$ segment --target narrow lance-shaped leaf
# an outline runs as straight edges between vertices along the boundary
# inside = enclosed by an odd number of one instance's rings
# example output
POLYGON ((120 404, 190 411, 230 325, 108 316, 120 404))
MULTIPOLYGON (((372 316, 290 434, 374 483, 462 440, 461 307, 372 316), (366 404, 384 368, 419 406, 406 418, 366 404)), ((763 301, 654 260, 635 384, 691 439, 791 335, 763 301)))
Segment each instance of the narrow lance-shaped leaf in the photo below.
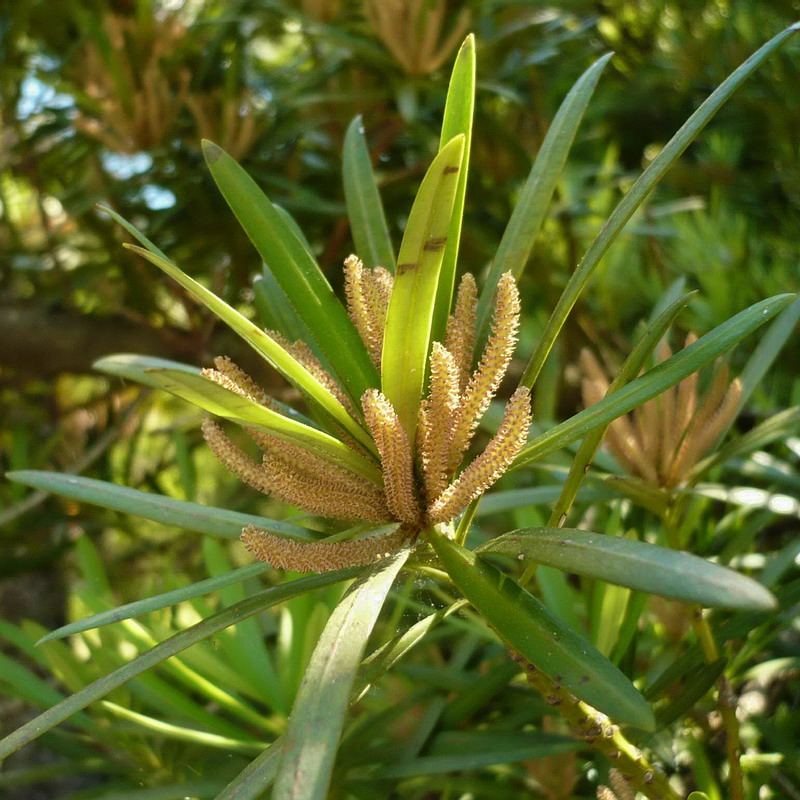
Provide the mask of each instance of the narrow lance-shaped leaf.
POLYGON ((795 297, 785 293, 757 303, 721 324, 695 342, 604 399, 528 442, 511 466, 518 468, 550 454, 579 439, 599 427, 607 424, 669 388, 712 361, 785 308, 795 297))
POLYGON ((735 91, 766 59, 800 28, 799 22, 778 34, 754 53, 721 84, 686 121, 644 171, 618 204, 592 243, 567 284, 543 332, 538 345, 522 377, 521 384, 532 388, 566 319, 594 270, 637 209, 680 156, 735 91))
POLYGON ((398 257, 398 264, 387 315, 382 356, 382 390, 398 414, 410 441, 414 441, 430 343, 434 308, 441 265, 450 225, 464 149, 464 135, 459 135, 442 148, 426 173, 412 207, 398 257))
POLYGON ((366 643, 393 582, 408 557, 409 549, 403 549, 378 564, 356 582, 334 610, 316 646, 297 697, 285 736, 279 769, 274 781, 273 800, 324 800, 327 796, 332 770, 356 671, 361 662, 366 643))
POLYGON ((585 639, 563 623, 541 603, 513 580, 477 556, 432 530, 428 537, 444 567, 455 584, 509 647, 573 694, 616 720, 646 729, 653 729, 654 721, 652 711, 642 696, 624 675, 585 639))
POLYGON ((203 149, 209 170, 228 204, 257 250, 308 327, 354 400, 359 400, 364 391, 377 385, 378 376, 364 345, 349 317, 314 259, 267 197, 240 165, 217 145, 204 140, 203 149))
POLYGON ((176 499, 86 477, 45 471, 22 470, 5 474, 7 479, 38 489, 158 522, 209 535, 232 539, 238 539, 244 526, 252 525, 279 535, 302 540, 313 540, 310 531, 294 524, 176 499))
POLYGON ((581 743, 564 737, 539 731, 531 732, 460 731, 456 733, 445 731, 434 738, 426 755, 404 760, 397 760, 380 767, 375 774, 380 778, 398 779, 449 773, 461 773, 494 765, 533 760, 555 755, 573 752, 581 747, 581 743))
POLYGON ((216 796, 214 800, 254 800, 263 796, 263 792, 273 781, 278 767, 282 742, 280 738, 259 755, 216 796))
POLYGON ((478 305, 478 331, 476 342, 479 348, 486 335, 491 315, 491 302, 502 274, 509 271, 518 279, 526 265, 535 240, 545 219, 548 207, 584 114, 602 73, 613 54, 609 53, 603 56, 590 66, 576 82, 562 103, 551 124, 521 192, 490 267, 478 305))
POLYGON ((130 723, 134 727, 141 727, 149 734, 159 738, 188 742, 203 747, 207 747, 245 754, 259 753, 268 745, 263 741, 237 739, 160 720, 109 701, 100 701, 103 708, 115 716, 130 723))
POLYGON ((395 269, 395 257, 381 200, 373 172, 369 153, 364 136, 363 120, 359 114, 350 124, 345 136, 343 152, 343 185, 352 234, 357 254, 369 269, 380 265, 393 273, 395 269))
POLYGON ((290 341, 302 340, 308 343, 315 355, 319 358, 324 358, 310 333, 270 271, 265 265, 260 276, 256 276, 253 281, 254 301, 260 320, 265 328, 279 331, 290 341))
POLYGON ((38 644, 94 629, 138 616, 208 594, 233 584, 242 582, 259 575, 271 569, 269 564, 259 562, 187 586, 147 598, 122 605, 84 618, 60 627, 41 638, 38 644))
MULTIPOLYGON (((797 322, 800 318, 800 297, 797 297, 774 321, 762 337, 741 373, 742 391, 738 404, 739 410, 743 408, 756 388, 783 348, 789 338, 796 329, 797 322)), ((722 440, 735 420, 735 416, 726 428, 720 434, 718 441, 722 440)))
POLYGON ((124 245, 129 249, 140 254, 171 277, 224 322, 289 381, 303 391, 310 400, 315 403, 350 434, 369 449, 375 448, 372 440, 335 397, 301 364, 280 345, 256 325, 196 281, 184 273, 139 231, 115 212, 105 207, 108 213, 133 236, 144 245, 144 249, 133 245, 124 245))
POLYGON ((483 554, 505 555, 520 559, 530 559, 538 563, 645 592, 701 605, 761 611, 776 608, 776 600, 768 590, 755 580, 691 554, 621 537, 605 535, 578 529, 543 527, 514 531, 496 538, 478 548, 476 552, 483 554))
POLYGON ((470 158, 475 97, 476 70, 475 37, 470 33, 463 43, 456 58, 448 89, 440 138, 440 149, 458 135, 463 134, 465 138, 461 172, 459 174, 453 211, 438 284, 432 331, 432 340, 443 341, 451 306, 457 267, 470 158))
POLYGON ((657 729, 661 730, 683 716, 712 688, 724 671, 727 664, 726 658, 720 658, 708 664, 705 664, 691 675, 688 680, 684 682, 679 693, 671 698, 669 702, 658 710, 656 717, 657 729))
POLYGON ((3 759, 71 717, 76 713, 125 683, 193 645, 271 606, 315 589, 354 577, 364 568, 349 568, 342 570, 305 577, 284 585, 260 592, 172 636, 118 669, 93 682, 81 690, 48 709, 0 741, 0 759, 3 759))
POLYGON ((202 377, 179 371, 151 369, 147 371, 156 386, 188 401, 212 413, 242 425, 260 429, 286 441, 299 444, 327 459, 380 485, 382 480, 380 470, 375 462, 359 454, 339 440, 323 432, 274 411, 202 377))

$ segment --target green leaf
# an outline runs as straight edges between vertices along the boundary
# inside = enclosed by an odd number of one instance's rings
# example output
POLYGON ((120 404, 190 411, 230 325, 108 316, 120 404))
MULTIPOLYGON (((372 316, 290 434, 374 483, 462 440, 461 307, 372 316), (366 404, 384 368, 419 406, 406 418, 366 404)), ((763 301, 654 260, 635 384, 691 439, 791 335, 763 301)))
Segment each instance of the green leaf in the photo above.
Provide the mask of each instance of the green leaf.
POLYGON ((361 455, 338 439, 236 393, 196 373, 185 370, 147 366, 149 359, 135 356, 109 356, 95 363, 95 368, 109 374, 140 381, 173 394, 211 413, 246 427, 256 428, 282 439, 302 446, 322 457, 338 464, 380 485, 381 473, 376 462, 361 455))
MULTIPOLYGON (((739 401, 739 409, 743 408, 760 382, 779 354, 789 337, 795 332, 797 323, 800 318, 800 297, 798 297, 776 318, 761 338, 757 346, 747 362, 740 376, 742 384, 742 394, 739 401)), ((720 436, 720 441, 724 436, 724 431, 720 436)))
POLYGON ((267 197, 239 164, 219 147, 204 139, 203 150, 209 170, 228 204, 264 261, 268 266, 353 398, 357 403, 367 389, 378 385, 378 376, 365 347, 346 311, 334 294, 329 283, 311 255, 267 197))
POLYGON ((216 796, 215 800, 256 800, 273 781, 277 772, 278 763, 281 752, 282 739, 278 739, 255 759, 232 781, 216 796))
POLYGON ((777 413, 745 433, 736 437, 722 448, 699 464, 694 472, 702 474, 715 465, 724 463, 732 459, 741 457, 762 448, 775 441, 784 439, 788 436, 796 433, 800 425, 800 406, 795 406, 777 413))
POLYGON ((552 347, 571 310, 598 264, 635 212, 685 150, 735 91, 764 61, 800 28, 799 23, 784 30, 761 47, 720 84, 680 128, 648 166, 617 205, 588 249, 566 286, 544 330, 521 380, 521 384, 532 388, 552 347))
POLYGON ((685 715, 714 685, 717 680, 723 673, 727 662, 725 658, 720 658, 710 663, 702 666, 687 678, 682 689, 676 696, 672 697, 667 705, 660 707, 656 715, 657 729, 661 730, 685 715))
POLYGON ((3 759, 71 717, 77 712, 134 678, 197 643, 273 605, 321 587, 354 577, 362 572, 364 568, 350 568, 311 576, 260 592, 178 633, 132 660, 124 666, 95 681, 76 693, 56 704, 0 741, 0 759, 3 759))
POLYGON ((576 529, 544 527, 510 532, 490 541, 478 548, 476 552, 522 558, 641 591, 703 605, 761 611, 774 609, 777 605, 774 596, 758 582, 726 568, 685 552, 672 550, 643 542, 576 529))
POLYGON ((108 701, 102 701, 101 705, 114 716, 132 723, 157 736, 167 739, 188 742, 192 744, 234 752, 249 754, 261 752, 268 744, 254 740, 240 740, 200 730, 193 729, 160 720, 148 715, 142 714, 108 701))
POLYGON ((40 639, 37 644, 52 640, 60 639, 70 635, 97 628, 177 604, 186 600, 205 595, 264 573, 272 568, 269 564, 256 563, 190 585, 141 600, 132 602, 73 622, 56 629, 40 639))
POLYGON ((464 595, 506 644, 551 678, 578 697, 616 720, 650 730, 654 727, 653 713, 643 697, 622 673, 586 640, 562 622, 534 597, 502 572, 441 534, 430 532, 429 539, 448 574, 464 595))
MULTIPOLYGON (((162 269, 213 311, 261 355, 290 382, 303 391, 306 396, 369 450, 375 449, 371 438, 351 416, 335 396, 277 342, 237 311, 179 270, 170 262, 147 250, 133 245, 124 245, 129 249, 139 254, 162 269)), ((337 337, 331 334, 328 338, 337 341, 337 337)))
POLYGON ((461 169, 465 137, 460 134, 439 151, 422 182, 411 210, 399 254, 397 270, 387 315, 382 356, 382 390, 397 412, 410 441, 414 442, 429 349, 438 282, 458 184, 457 177, 461 169))
POLYGON ((314 539, 308 530, 294 524, 175 499, 81 476, 43 471, 24 470, 5 474, 9 479, 28 486, 169 525, 173 525, 189 530, 229 539, 238 539, 244 526, 252 525, 282 536, 309 541, 314 539))
POLYGON ((438 284, 432 327, 432 340, 444 342, 446 326, 451 306, 456 274, 470 158, 475 97, 476 65, 474 34, 469 34, 462 44, 455 61, 448 89, 440 138, 440 149, 445 147, 454 137, 464 134, 464 147, 461 170, 459 174, 454 204, 438 284))
POLYGON ((613 54, 609 52, 593 63, 576 82, 562 103, 550 126, 507 225, 487 276, 478 306, 478 326, 477 343, 482 342, 487 332, 492 308, 491 302, 501 275, 510 270, 519 279, 526 265, 535 240, 545 219, 549 205, 585 111, 594 92, 602 72, 613 54))
POLYGON ((327 794, 338 743, 342 730, 356 671, 361 663, 366 643, 393 582, 408 557, 409 549, 402 549, 379 563, 359 578, 333 612, 317 644, 299 690, 284 739, 281 762, 274 783, 272 800, 325 800, 327 794))
POLYGON ((609 396, 528 442, 514 461, 512 467, 517 468, 542 458, 583 437, 598 427, 605 425, 674 385, 716 358, 781 311, 794 299, 794 295, 782 294, 759 302, 726 321, 690 345, 609 396))
POLYGON ((253 283, 254 301, 259 317, 265 328, 279 331, 291 342, 301 340, 307 342, 316 356, 325 364, 324 356, 311 335, 307 327, 290 303, 287 297, 268 268, 265 264, 262 269, 262 274, 255 276, 253 283))
POLYGON ((377 187, 365 138, 362 116, 352 119, 345 136, 343 154, 343 185, 352 235, 357 254, 369 269, 380 265, 393 273, 395 269, 395 257, 379 192, 377 187))
POLYGON ((357 702, 369 689, 374 683, 413 648, 423 640, 433 627, 463 607, 466 601, 459 600, 423 618, 386 643, 364 660, 363 667, 354 689, 352 702, 357 702))
MULTIPOLYGON (((289 381, 303 391, 307 397, 347 431, 369 449, 375 449, 372 440, 335 397, 301 364, 280 345, 261 329, 220 298, 183 272, 140 232, 114 211, 104 207, 105 211, 137 240, 143 244, 144 248, 126 244, 127 248, 138 253, 163 271, 224 322, 289 381)), ((337 342, 344 349, 345 343, 329 332, 328 340, 337 342)), ((337 334, 341 333, 340 328, 334 328, 337 334)), ((352 325, 346 316, 348 324, 352 325)))
POLYGON ((392 763, 379 769, 374 773, 377 778, 394 779, 479 769, 489 766, 545 757, 551 755, 573 752, 581 747, 581 743, 559 736, 541 732, 512 732, 477 731, 463 732, 442 732, 432 741, 429 755, 392 763))

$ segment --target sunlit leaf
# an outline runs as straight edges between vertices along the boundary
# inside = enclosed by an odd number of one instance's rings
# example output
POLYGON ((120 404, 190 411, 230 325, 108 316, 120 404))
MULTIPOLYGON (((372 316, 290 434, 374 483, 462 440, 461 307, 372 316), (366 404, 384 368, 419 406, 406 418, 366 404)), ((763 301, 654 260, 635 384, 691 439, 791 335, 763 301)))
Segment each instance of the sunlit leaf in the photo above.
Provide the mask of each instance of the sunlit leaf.
POLYGON ((455 136, 464 135, 464 147, 461 170, 459 174, 452 215, 439 278, 432 328, 432 340, 444 341, 445 329, 451 306, 456 274, 470 158, 475 97, 476 69, 475 42, 474 35, 470 34, 463 43, 456 57, 448 88, 440 137, 440 148, 445 147, 455 136))
POLYGON ((395 409, 408 435, 410 441, 414 441, 430 343, 438 281, 456 195, 464 148, 464 135, 459 135, 442 148, 428 170, 421 184, 411 210, 398 257, 397 269, 386 321, 382 358, 382 390, 395 409))
POLYGON ((313 653, 296 700, 284 739, 281 761, 274 783, 272 800, 324 800, 327 796, 332 770, 356 671, 360 664, 366 644, 391 585, 408 557, 409 550, 403 549, 374 566, 355 583, 333 611, 313 653))
POLYGON ((271 606, 323 586, 351 578, 359 574, 364 568, 348 568, 348 569, 311 576, 263 591, 196 624, 172 636, 113 672, 95 681, 74 694, 51 707, 0 741, 0 759, 3 759, 71 717, 76 713, 125 683, 191 646, 212 636, 216 633, 271 606))
MULTIPOLYGON (((224 322, 289 381, 303 391, 310 400, 315 403, 342 427, 369 449, 373 447, 373 443, 362 427, 354 420, 338 400, 310 372, 264 331, 206 288, 183 272, 140 232, 123 218, 110 209, 102 209, 145 246, 124 245, 161 269, 224 322)), ((345 350, 344 343, 329 333, 328 340, 334 340, 345 350)), ((302 317, 307 324, 309 319, 302 317)))
POLYGON ((358 453, 338 439, 293 418, 273 410, 190 371, 167 368, 149 367, 141 368, 138 357, 132 356, 111 356, 97 361, 94 367, 106 373, 142 381, 178 396, 209 412, 242 425, 262 430, 281 439, 298 444, 378 484, 381 480, 381 474, 376 462, 358 453))

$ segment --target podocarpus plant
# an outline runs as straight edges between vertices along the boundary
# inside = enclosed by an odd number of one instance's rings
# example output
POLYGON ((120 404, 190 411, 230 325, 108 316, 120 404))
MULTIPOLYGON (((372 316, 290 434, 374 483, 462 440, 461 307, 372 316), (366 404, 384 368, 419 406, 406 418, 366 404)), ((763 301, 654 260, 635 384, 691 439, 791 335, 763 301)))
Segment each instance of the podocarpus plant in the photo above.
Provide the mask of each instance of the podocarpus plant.
MULTIPOLYGON (((264 455, 257 462, 213 419, 204 424, 205 438, 220 460, 253 487, 316 515, 359 523, 321 540, 302 527, 259 517, 244 520, 242 539, 249 552, 275 566, 320 573, 256 593, 178 634, 49 709, 0 742, 0 756, 8 755, 145 670, 280 601, 338 581, 356 579, 331 615, 313 653, 286 729, 217 798, 257 797, 272 783, 273 797, 323 800, 333 783, 338 797, 349 793, 347 773, 334 774, 335 755, 349 706, 442 618, 468 602, 545 700, 567 720, 573 732, 614 764, 615 785, 622 781, 650 798, 679 798, 681 790, 636 746, 656 724, 651 707, 624 672, 526 588, 539 564, 701 606, 765 612, 775 607, 775 597, 757 581, 690 554, 619 536, 562 528, 608 424, 696 372, 779 313, 756 365, 746 368, 739 399, 744 399, 785 340, 798 312, 790 294, 769 298, 741 312, 642 375, 638 374, 691 296, 666 296, 603 399, 559 425, 530 436, 530 397, 560 329, 598 262, 647 195, 738 85, 797 29, 777 35, 730 76, 692 115, 624 196, 576 268, 489 442, 471 451, 476 432, 513 356, 520 310, 516 279, 521 275, 578 126, 609 55, 590 66, 566 98, 543 145, 479 293, 475 279, 463 273, 455 293, 462 211, 467 183, 475 77, 474 41, 468 37, 456 60, 444 117, 440 148, 419 188, 397 256, 390 242, 359 119, 348 130, 344 158, 345 189, 356 250, 345 262, 346 306, 336 297, 293 220, 267 198, 233 159, 209 141, 204 147, 209 170, 270 271, 272 289, 262 297, 278 330, 263 330, 184 273, 129 223, 108 211, 142 245, 132 247, 223 320, 304 396, 305 415, 266 396, 250 377, 224 356, 207 370, 124 354, 98 363, 102 371, 163 389, 246 431, 264 455), (547 526, 517 530, 470 550, 467 543, 480 499, 504 472, 519 470, 582 439, 547 526), (396 578, 403 572, 426 578, 464 596, 374 650, 360 674, 368 638, 396 578), (523 573, 492 556, 512 556, 523 573)), ((204 529, 196 506, 73 477, 19 472, 15 479, 74 497, 164 520, 192 514, 194 528, 204 529)), ((53 639, 138 613, 136 607, 86 619, 49 635, 53 639)), ((234 524, 242 515, 213 509, 207 525, 234 524)))

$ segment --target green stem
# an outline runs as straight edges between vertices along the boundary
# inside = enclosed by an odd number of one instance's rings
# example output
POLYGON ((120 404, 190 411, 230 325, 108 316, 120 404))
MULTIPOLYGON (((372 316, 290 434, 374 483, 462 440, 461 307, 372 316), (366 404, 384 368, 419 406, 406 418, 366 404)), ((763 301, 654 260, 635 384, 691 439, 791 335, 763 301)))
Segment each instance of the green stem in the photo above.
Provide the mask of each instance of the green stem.
MULTIPOLYGON (((740 760, 741 750, 739 723, 736 713, 736 697, 724 673, 717 679, 715 701, 719 709, 725 736, 726 755, 729 763, 729 783, 730 800, 745 800, 744 778, 740 760)), ((692 623, 694 631, 702 650, 706 663, 712 663, 720 657, 719 649, 707 619, 704 615, 701 607, 695 605, 692 609, 692 623)), ((680 512, 680 503, 673 502, 668 507, 663 518, 664 529, 668 544, 673 548, 678 548, 680 512)))
POLYGON ((555 708, 570 725, 575 736, 581 738, 593 749, 603 754, 626 779, 633 788, 651 800, 682 800, 682 796, 671 787, 665 774, 654 767, 644 756, 605 715, 576 698, 557 683, 542 673, 516 653, 511 652, 511 656, 523 669, 529 682, 543 697, 548 704, 555 708))

